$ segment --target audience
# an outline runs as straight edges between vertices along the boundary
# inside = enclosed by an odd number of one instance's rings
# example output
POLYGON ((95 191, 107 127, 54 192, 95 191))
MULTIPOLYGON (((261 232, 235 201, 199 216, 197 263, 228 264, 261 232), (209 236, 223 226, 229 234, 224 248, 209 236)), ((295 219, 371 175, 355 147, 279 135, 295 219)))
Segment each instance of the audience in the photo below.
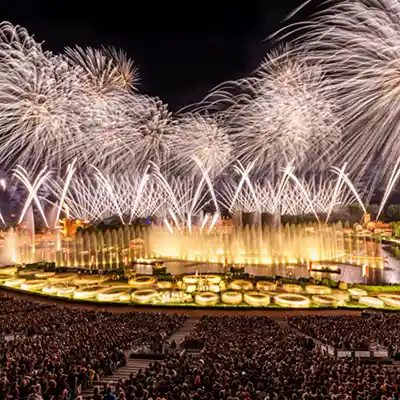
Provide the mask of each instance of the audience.
POLYGON ((0 339, 1 372, 0 379, 0 399, 35 400, 75 399, 83 388, 101 380, 103 376, 112 374, 117 367, 126 363, 125 349, 129 351, 136 348, 145 348, 149 351, 161 352, 164 340, 180 327, 186 321, 184 316, 161 313, 152 313, 132 312, 119 314, 93 310, 86 310, 42 304, 5 298, 0 300, 1 309, 0 316, 0 331, 3 335, 0 339))
POLYGON ((289 325, 306 334, 338 349, 369 349, 373 346, 377 345, 388 348, 392 352, 398 352, 400 349, 400 315, 397 313, 379 313, 369 315, 365 318, 354 316, 331 316, 325 317, 309 315, 310 316, 293 316, 288 318, 289 325))
POLYGON ((203 316, 189 339, 204 340, 204 347, 199 354, 169 355, 164 361, 152 363, 145 371, 141 371, 135 376, 130 376, 114 393, 130 400, 137 399, 197 400, 206 399, 247 400, 254 399, 352 399, 399 398, 400 388, 400 375, 394 366, 361 364, 361 360, 339 359, 323 355, 310 345, 310 341, 304 338, 288 327, 282 327, 268 318, 259 316, 237 317, 231 316, 219 317, 203 316))
POLYGON ((201 350, 184 352, 178 345, 167 346, 165 339, 182 326, 186 317, 172 314, 134 312, 119 314, 54 306, 6 298, 0 300, 0 334, 1 369, 0 374, 0 400, 82 400, 82 390, 88 387, 92 394, 86 398, 96 400, 220 400, 317 399, 400 399, 400 373, 396 365, 370 364, 361 359, 339 358, 322 354, 304 334, 336 347, 346 349, 368 349, 373 343, 398 350, 400 338, 400 317, 396 314, 374 314, 367 318, 344 316, 319 317, 315 316, 293 316, 280 324, 264 316, 203 316, 186 340, 203 344, 201 350), (125 350, 136 352, 147 351, 164 354, 164 359, 150 363, 149 367, 109 385, 114 370, 127 362, 125 350))

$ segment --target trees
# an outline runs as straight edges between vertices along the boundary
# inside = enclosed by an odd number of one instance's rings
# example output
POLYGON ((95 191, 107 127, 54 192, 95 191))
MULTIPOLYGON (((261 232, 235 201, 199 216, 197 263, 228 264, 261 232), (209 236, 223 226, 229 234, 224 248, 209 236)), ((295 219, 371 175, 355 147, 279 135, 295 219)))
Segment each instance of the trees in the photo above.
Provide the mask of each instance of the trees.
POLYGON ((388 206, 386 213, 387 217, 392 221, 400 221, 400 204, 392 204, 388 206))

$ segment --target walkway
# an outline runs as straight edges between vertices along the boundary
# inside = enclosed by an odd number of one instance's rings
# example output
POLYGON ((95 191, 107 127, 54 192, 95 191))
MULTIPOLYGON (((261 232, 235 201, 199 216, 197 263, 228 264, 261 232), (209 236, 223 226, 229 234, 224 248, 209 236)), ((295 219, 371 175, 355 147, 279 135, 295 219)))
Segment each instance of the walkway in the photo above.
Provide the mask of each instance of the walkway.
POLYGON ((167 342, 171 344, 174 340, 177 345, 178 348, 180 345, 184 340, 193 330, 198 323, 200 318, 199 317, 196 317, 192 318, 188 318, 180 329, 179 329, 172 335, 167 339, 167 342))
POLYGON ((126 365, 122 367, 116 369, 113 375, 109 376, 105 376, 102 381, 98 383, 94 383, 92 388, 87 388, 81 393, 82 399, 89 399, 92 397, 93 393, 95 387, 98 386, 102 389, 105 383, 106 384, 116 385, 121 378, 123 380, 129 378, 130 374, 136 375, 140 369, 144 370, 148 367, 150 363, 156 361, 152 359, 141 359, 139 358, 133 359, 129 357, 132 351, 133 350, 129 349, 124 351, 126 358, 126 365))
MULTIPOLYGON (((125 351, 126 360, 126 365, 117 369, 112 376, 106 376, 98 385, 94 384, 92 388, 85 389, 81 394, 83 399, 89 399, 93 396, 94 387, 99 386, 103 386, 105 383, 115 385, 120 379, 123 380, 127 379, 131 374, 136 375, 140 369, 145 370, 149 365, 149 364, 157 360, 152 359, 130 358, 131 348, 125 351)), ((179 329, 168 338, 166 342, 170 343, 174 340, 178 347, 195 327, 199 321, 199 318, 188 318, 180 329, 179 329)))

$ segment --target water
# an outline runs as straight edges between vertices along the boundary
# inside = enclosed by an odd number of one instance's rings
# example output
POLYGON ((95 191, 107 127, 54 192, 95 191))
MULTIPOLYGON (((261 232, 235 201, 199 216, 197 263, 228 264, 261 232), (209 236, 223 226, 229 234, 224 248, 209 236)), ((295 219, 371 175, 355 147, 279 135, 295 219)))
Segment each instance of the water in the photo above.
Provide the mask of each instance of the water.
POLYGON ((127 225, 118 229, 111 229, 103 232, 79 233, 74 237, 57 240, 58 230, 34 237, 27 231, 14 232, 10 230, 5 241, 4 250, 9 259, 23 263, 38 261, 56 262, 56 266, 113 269, 129 264, 143 258, 155 258, 163 261, 175 259, 178 263, 167 263, 172 274, 203 272, 224 272, 222 264, 233 263, 246 265, 246 272, 253 275, 284 276, 300 277, 319 276, 350 282, 364 282, 361 265, 367 264, 371 267, 369 283, 382 284, 400 282, 399 263, 392 259, 384 270, 381 243, 368 241, 364 238, 356 238, 353 231, 339 224, 327 225, 320 224, 288 226, 277 229, 256 227, 234 228, 228 231, 220 229, 209 233, 194 230, 190 233, 185 231, 171 233, 166 229, 158 227, 142 228, 127 225), (339 262, 341 273, 337 274, 309 272, 306 264, 310 259, 315 264, 327 262, 339 262))
MULTIPOLYGON (((341 273, 309 272, 307 266, 292 265, 282 266, 284 265, 261 266, 245 266, 245 272, 251 275, 258 276, 279 276, 301 278, 299 277, 328 278, 335 281, 344 281, 348 283, 357 283, 379 285, 398 284, 400 281, 400 262, 392 257, 388 257, 389 265, 383 269, 377 268, 369 268, 369 278, 363 277, 363 270, 361 266, 345 264, 337 265, 341 273)), ((197 272, 201 274, 218 274, 226 272, 226 269, 220 264, 195 263, 175 262, 166 262, 167 269, 172 275, 189 274, 194 274, 197 272)))

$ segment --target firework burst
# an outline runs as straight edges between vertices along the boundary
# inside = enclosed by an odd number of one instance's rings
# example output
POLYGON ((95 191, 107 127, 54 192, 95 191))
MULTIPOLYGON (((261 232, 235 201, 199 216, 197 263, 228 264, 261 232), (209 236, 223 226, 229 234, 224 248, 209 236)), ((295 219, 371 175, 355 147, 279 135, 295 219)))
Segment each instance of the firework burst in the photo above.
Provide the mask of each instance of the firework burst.
POLYGON ((400 109, 400 2, 393 0, 345 0, 333 4, 327 9, 317 14, 313 20, 305 24, 307 29, 301 40, 301 51, 307 50, 307 56, 320 63, 330 78, 327 84, 331 98, 336 101, 340 109, 339 117, 342 122, 345 138, 338 154, 339 161, 348 161, 348 170, 363 176, 371 162, 379 162, 382 174, 386 177, 400 156, 400 121, 399 117, 400 109))
POLYGON ((7 31, 0 36, 9 40, 1 43, 1 52, 5 52, 9 48, 8 56, 0 57, 0 161, 8 165, 12 164, 17 160, 21 164, 31 168, 37 168, 51 158, 56 160, 62 158, 67 161, 70 156, 69 147, 79 134, 79 130, 76 121, 76 115, 85 101, 76 79, 79 73, 76 69, 70 69, 61 56, 54 56, 50 53, 42 53, 39 46, 34 46, 26 36, 26 32, 15 29, 15 36, 9 36, 10 25, 2 26, 7 31), (22 33, 23 38, 18 38, 17 33, 22 33))
POLYGON ((323 75, 319 68, 306 62, 303 58, 292 56, 290 52, 284 49, 271 53, 259 69, 254 77, 237 82, 234 91, 232 82, 220 87, 208 97, 207 102, 213 104, 228 104, 227 114, 227 122, 230 126, 232 139, 236 159, 245 164, 255 161, 253 172, 267 174, 272 170, 276 171, 291 162, 297 165, 310 164, 322 158, 340 142, 341 133, 332 102, 328 102, 323 83, 323 75), (229 98, 228 92, 235 93, 229 98))
POLYGON ((94 49, 90 47, 84 48, 78 46, 74 48, 67 47, 65 51, 68 60, 72 65, 80 67, 84 73, 81 77, 85 85, 99 95, 122 90, 129 90, 135 87, 138 81, 138 71, 133 61, 129 59, 125 52, 112 48, 94 49))
POLYGON ((228 128, 216 119, 209 116, 205 116, 193 114, 189 114, 184 116, 177 121, 176 132, 171 141, 171 145, 174 161, 174 169, 177 173, 194 174, 201 172, 198 165, 199 161, 205 169, 209 170, 211 175, 214 176, 222 171, 231 161, 232 147, 228 134, 228 128))

